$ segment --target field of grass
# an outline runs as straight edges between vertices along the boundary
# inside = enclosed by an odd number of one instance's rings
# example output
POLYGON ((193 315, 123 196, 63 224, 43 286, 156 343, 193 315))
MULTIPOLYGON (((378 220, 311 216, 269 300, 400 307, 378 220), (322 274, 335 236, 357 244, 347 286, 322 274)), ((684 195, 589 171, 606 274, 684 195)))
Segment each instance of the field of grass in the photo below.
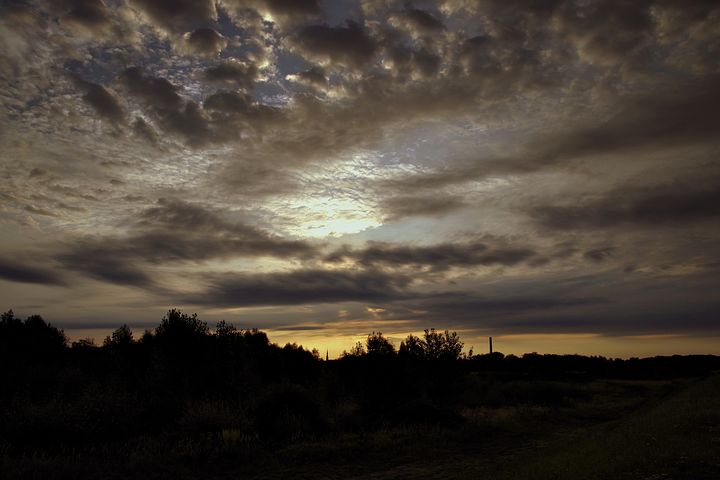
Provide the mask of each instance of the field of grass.
POLYGON ((153 478, 360 479, 457 479, 472 478, 552 480, 575 479, 711 480, 720 478, 720 375, 703 379, 646 381, 596 380, 582 384, 544 381, 512 382, 495 387, 507 391, 496 394, 533 397, 533 390, 541 391, 544 399, 550 391, 563 392, 563 396, 550 404, 528 400, 506 405, 480 405, 460 408, 458 418, 445 423, 394 425, 372 430, 293 439, 289 444, 275 449, 261 448, 257 438, 243 434, 241 426, 200 435, 155 437, 76 451, 67 450, 21 456, 3 455, 0 468, 8 478, 153 478))

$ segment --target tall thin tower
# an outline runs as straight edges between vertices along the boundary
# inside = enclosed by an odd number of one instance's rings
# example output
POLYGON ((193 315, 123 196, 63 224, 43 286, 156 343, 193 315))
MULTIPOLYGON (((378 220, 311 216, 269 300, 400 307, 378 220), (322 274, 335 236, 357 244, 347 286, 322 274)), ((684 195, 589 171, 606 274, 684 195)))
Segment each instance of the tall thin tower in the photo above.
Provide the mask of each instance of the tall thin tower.
POLYGON ((493 352, 493 341, 491 335, 489 338, 489 353, 492 354, 493 352))

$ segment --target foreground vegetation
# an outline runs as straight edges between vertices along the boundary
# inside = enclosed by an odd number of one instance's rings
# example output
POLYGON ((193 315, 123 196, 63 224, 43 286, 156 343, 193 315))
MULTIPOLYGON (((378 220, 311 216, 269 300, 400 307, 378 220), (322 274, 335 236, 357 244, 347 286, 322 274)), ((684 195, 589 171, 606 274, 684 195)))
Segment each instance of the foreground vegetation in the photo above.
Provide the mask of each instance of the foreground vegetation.
POLYGON ((85 340, 68 345, 63 333, 35 315, 22 321, 8 311, 0 323, 0 402, 0 470, 6 478, 410 478, 653 479, 720 479, 720 358, 711 356, 659 357, 648 359, 612 360, 599 357, 539 355, 462 355, 462 341, 453 333, 428 330, 422 338, 409 337, 397 348, 377 332, 338 360, 327 361, 297 345, 273 346, 263 332, 238 330, 221 321, 212 332, 203 321, 172 309, 156 329, 136 340, 127 326, 117 329, 99 348, 85 340))

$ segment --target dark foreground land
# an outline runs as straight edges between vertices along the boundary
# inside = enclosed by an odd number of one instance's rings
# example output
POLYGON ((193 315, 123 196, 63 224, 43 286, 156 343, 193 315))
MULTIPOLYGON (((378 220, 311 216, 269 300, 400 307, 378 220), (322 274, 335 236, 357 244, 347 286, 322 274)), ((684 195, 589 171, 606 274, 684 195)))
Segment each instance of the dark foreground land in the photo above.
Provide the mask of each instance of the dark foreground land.
POLYGON ((366 345, 359 345, 339 360, 326 361, 296 345, 273 346, 262 332, 237 330, 221 322, 213 333, 196 317, 171 310, 158 327, 135 340, 128 328, 120 328, 98 348, 85 340, 68 346, 63 334, 36 316, 21 321, 8 312, 0 324, 0 478, 74 479, 79 478, 218 478, 333 478, 646 479, 720 479, 720 356, 694 356, 617 360, 595 357, 542 355, 462 355, 459 337, 429 330, 423 338, 409 337, 397 350, 379 334, 370 334, 366 345))

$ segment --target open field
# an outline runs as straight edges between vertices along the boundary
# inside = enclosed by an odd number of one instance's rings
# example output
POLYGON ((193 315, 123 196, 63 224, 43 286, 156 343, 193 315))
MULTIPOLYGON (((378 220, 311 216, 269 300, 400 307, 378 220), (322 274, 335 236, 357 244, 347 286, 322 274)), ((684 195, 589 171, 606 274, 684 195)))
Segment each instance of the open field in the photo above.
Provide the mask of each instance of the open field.
MULTIPOLYGON (((597 380, 580 385, 558 382, 553 388, 566 388, 575 394, 548 405, 524 404, 462 408, 459 418, 450 424, 389 426, 372 431, 330 435, 320 439, 306 438, 275 449, 266 449, 237 430, 229 429, 187 436, 167 435, 93 447, 20 454, 4 453, 1 466, 8 478, 225 478, 408 478, 449 479, 454 478, 605 479, 716 479, 720 473, 720 376, 714 375, 707 378, 658 381, 597 380)), ((548 388, 540 383, 534 388, 548 388)))

